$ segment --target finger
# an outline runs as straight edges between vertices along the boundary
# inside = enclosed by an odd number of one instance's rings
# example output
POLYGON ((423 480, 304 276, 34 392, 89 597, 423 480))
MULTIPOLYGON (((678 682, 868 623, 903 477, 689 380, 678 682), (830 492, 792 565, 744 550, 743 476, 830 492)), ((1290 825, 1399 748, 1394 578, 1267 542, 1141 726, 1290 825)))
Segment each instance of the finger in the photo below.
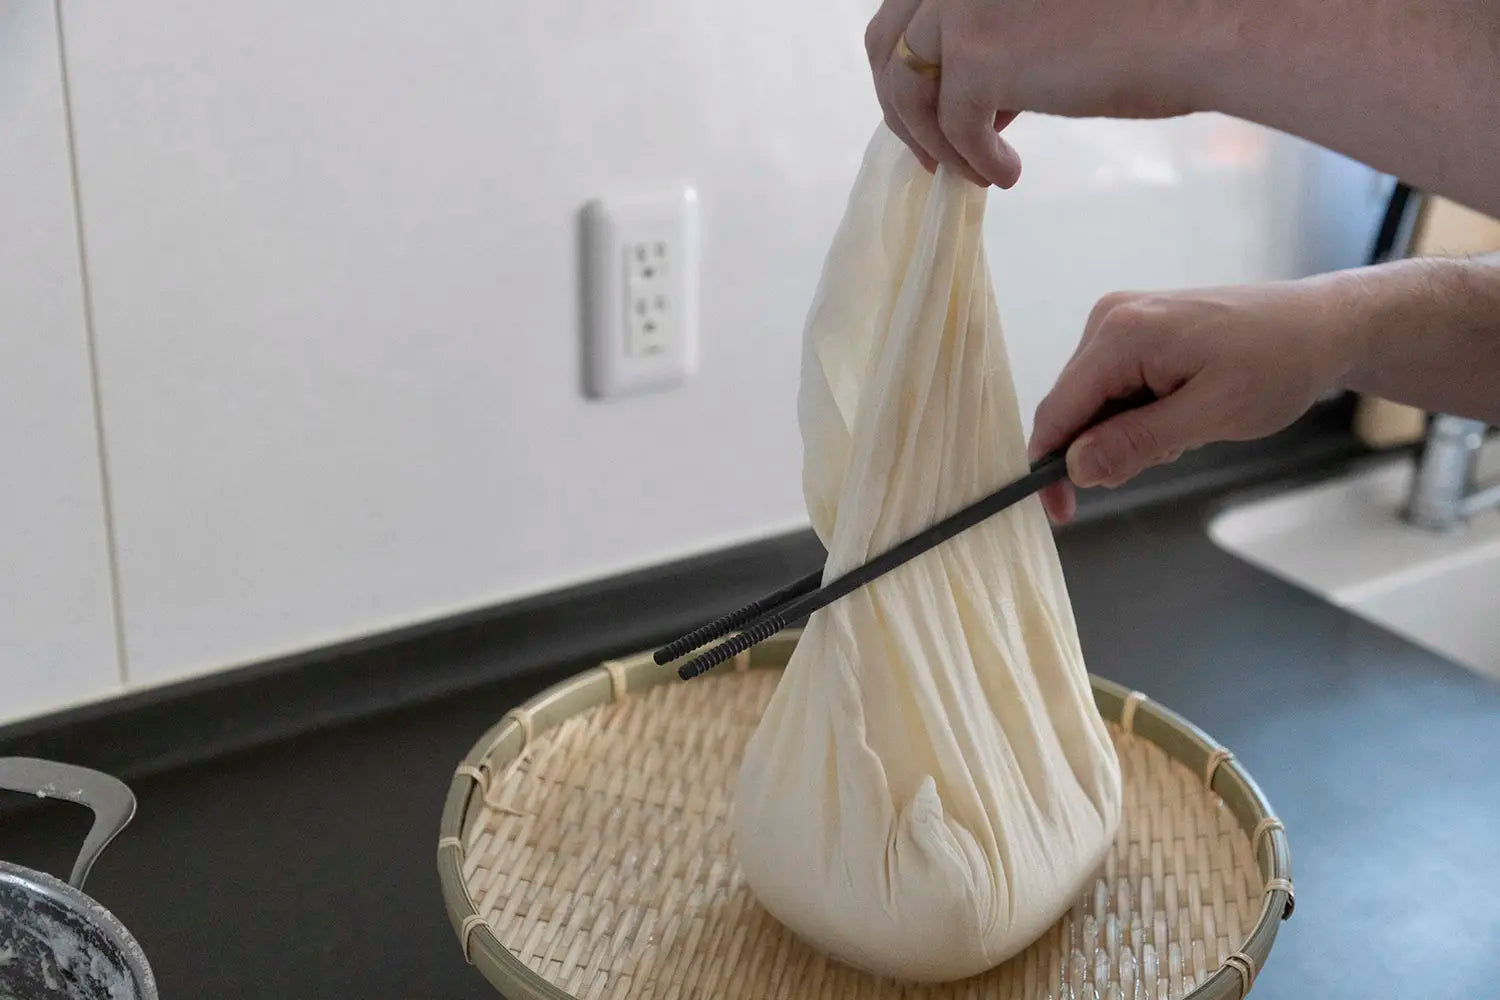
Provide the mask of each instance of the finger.
POLYGON ((922 0, 885 0, 866 27, 864 40, 868 61, 877 84, 896 46, 897 40, 905 31, 922 0))
POLYGON ((888 73, 889 89, 892 105, 899 119, 909 134, 931 160, 943 164, 977 185, 987 186, 989 182, 966 161, 944 136, 937 120, 938 83, 920 76, 893 57, 888 73))
POLYGON ((1139 293, 1116 291, 1102 296, 1093 307, 1086 321, 1081 344, 1089 342, 1105 322, 1109 315, 1118 307, 1139 298, 1139 293))
POLYGON ((1081 358, 1089 347, 1093 344, 1098 331, 1114 308, 1135 298, 1133 293, 1116 292, 1103 296, 1095 305, 1086 321, 1083 333, 1059 373, 1055 383, 1060 385, 1069 383, 1073 377, 1081 358))
POLYGON ((1044 509, 1051 521, 1056 524, 1065 524, 1072 520, 1076 512, 1076 495, 1072 484, 1065 480, 1051 484, 1038 493, 1044 509))
POLYGON ((1067 451, 1069 478, 1078 486, 1118 486, 1150 467, 1173 461, 1186 451, 1205 443, 1212 434, 1213 403, 1211 393, 1190 383, 1150 404, 1118 415, 1082 433, 1067 451))
MULTIPOLYGON (((889 61, 884 85, 894 109, 910 134, 932 159, 947 166, 977 185, 988 186, 989 181, 955 149, 945 136, 938 120, 938 103, 942 80, 933 80, 914 71, 893 55, 889 61)), ((940 61, 941 43, 935 4, 926 2, 916 10, 904 31, 908 45, 919 58, 935 63, 940 61)))
POLYGON ((1125 362, 1121 359, 1109 359, 1090 352, 1099 330, 1114 310, 1139 298, 1138 293, 1116 292, 1101 297, 1091 311, 1079 342, 1059 373, 1054 388, 1037 408, 1028 455, 1034 460, 1050 451, 1065 446, 1108 399, 1129 395, 1140 387, 1139 383, 1133 385, 1126 379, 1111 384, 1129 386, 1114 395, 1098 396, 1106 389, 1094 384, 1108 373, 1098 368, 1125 362), (1092 405, 1086 400, 1073 403, 1073 397, 1080 391, 1088 393, 1090 399, 1098 399, 1092 405), (1092 364, 1094 369, 1082 370, 1092 364))
POLYGON ((1053 388, 1039 404, 1035 414, 1029 452, 1033 459, 1068 445, 1108 401, 1126 397, 1146 386, 1138 364, 1131 361, 1129 347, 1118 342, 1103 344, 1095 342, 1082 348, 1064 368, 1053 388))
POLYGON ((1002 188, 1012 187, 1020 177, 1021 161, 1014 148, 999 135, 995 125, 1001 114, 987 98, 982 84, 962 62, 961 56, 944 53, 944 75, 939 89, 937 119, 943 135, 970 166, 990 183, 1002 188))
POLYGON ((877 92, 881 105, 886 126, 912 151, 926 171, 930 173, 935 172, 938 164, 920 143, 914 139, 892 104, 882 95, 877 92))
POLYGON ((910 134, 891 101, 886 83, 886 70, 896 46, 897 40, 904 31, 921 0, 886 0, 867 26, 864 41, 877 97, 887 126, 918 158, 929 172, 935 170, 936 162, 910 134))

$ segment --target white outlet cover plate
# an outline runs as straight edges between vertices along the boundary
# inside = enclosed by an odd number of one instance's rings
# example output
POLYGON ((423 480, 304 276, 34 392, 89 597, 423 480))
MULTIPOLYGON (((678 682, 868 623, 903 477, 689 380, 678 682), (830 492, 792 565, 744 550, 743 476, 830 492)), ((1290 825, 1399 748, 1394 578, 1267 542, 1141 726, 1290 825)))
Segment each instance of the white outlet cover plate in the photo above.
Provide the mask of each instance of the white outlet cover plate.
POLYGON ((590 397, 600 399, 660 392, 683 383, 696 371, 698 360, 699 225, 697 192, 690 185, 592 201, 583 208, 583 295, 585 330, 585 391, 590 397), (633 344, 628 321, 632 293, 627 279, 629 250, 640 243, 665 244, 670 266, 664 290, 671 305, 667 323, 653 339, 650 351, 640 350, 633 344))

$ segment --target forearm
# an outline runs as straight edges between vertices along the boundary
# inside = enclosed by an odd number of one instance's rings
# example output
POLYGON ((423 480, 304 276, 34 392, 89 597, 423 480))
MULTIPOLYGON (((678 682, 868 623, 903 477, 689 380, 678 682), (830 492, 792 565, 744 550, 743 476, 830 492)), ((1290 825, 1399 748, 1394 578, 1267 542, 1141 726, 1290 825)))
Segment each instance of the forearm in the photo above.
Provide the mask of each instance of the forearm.
POLYGON ((1272 4, 1244 4, 1236 21, 1221 25, 1198 69, 1203 106, 1298 135, 1360 160, 1428 191, 1441 194, 1491 215, 1500 214, 1500 0, 1287 0, 1272 4))
POLYGON ((1474 259, 1419 259, 1328 275, 1324 280, 1350 322, 1343 328, 1347 365, 1344 386, 1433 411, 1479 418, 1500 425, 1500 254, 1474 259))

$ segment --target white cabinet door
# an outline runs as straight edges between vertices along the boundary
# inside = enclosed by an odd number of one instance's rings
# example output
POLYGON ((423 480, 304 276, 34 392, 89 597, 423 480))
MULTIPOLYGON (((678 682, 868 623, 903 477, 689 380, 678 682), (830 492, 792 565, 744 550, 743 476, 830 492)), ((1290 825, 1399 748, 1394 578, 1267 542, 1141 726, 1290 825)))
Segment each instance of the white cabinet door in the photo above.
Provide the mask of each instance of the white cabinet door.
POLYGON ((108 694, 122 687, 111 608, 105 513, 101 482, 56 21, 51 3, 9 3, 0 8, 0 722, 108 694))
POLYGON ((878 116, 857 40, 867 15, 857 5, 737 4, 731 17, 709 16, 700 0, 551 2, 369 4, 363 0, 141 3, 65 3, 64 13, 131 684, 152 683, 518 596, 796 527, 803 521, 795 404, 801 323, 854 168, 878 116), (579 357, 577 213, 591 197, 692 181, 703 199, 702 365, 692 382, 668 394, 599 403, 583 398, 579 357), (785 66, 746 73, 781 51, 785 66), (785 27, 795 8, 799 37, 788 43, 785 27))

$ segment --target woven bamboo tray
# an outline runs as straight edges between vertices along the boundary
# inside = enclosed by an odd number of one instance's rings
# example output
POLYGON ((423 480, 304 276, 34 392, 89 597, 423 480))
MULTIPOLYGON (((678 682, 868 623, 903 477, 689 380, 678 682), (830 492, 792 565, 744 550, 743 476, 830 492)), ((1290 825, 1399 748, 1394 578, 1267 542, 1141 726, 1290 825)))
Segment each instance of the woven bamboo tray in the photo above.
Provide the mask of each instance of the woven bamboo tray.
POLYGON ((645 653, 578 674, 509 713, 480 739, 456 771, 443 808, 437 859, 444 901, 463 953, 508 1000, 819 998, 823 1000, 1237 1000, 1248 993, 1293 902, 1288 841, 1259 788, 1228 751, 1176 714, 1104 679, 1092 678, 1096 702, 1110 727, 1125 777, 1124 820, 1104 868, 1070 911, 1023 954, 976 978, 935 986, 903 984, 871 977, 827 958, 801 942, 758 906, 736 868, 727 816, 741 755, 797 639, 788 631, 716 673, 685 684, 645 653))

